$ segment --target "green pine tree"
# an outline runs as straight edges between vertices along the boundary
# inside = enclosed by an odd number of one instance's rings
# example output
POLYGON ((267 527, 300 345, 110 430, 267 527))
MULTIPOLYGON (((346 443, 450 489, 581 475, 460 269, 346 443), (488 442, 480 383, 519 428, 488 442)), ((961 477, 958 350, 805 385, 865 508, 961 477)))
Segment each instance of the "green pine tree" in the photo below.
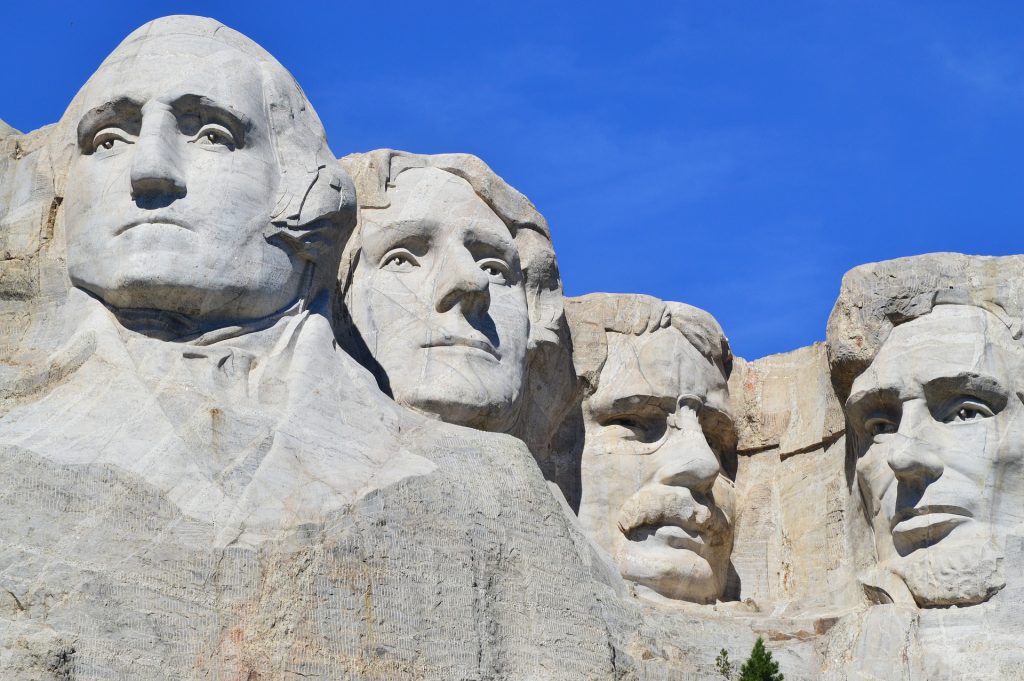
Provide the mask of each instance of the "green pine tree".
POLYGON ((758 636, 750 656, 740 669, 739 681, 784 681, 784 676, 780 673, 778 664, 774 661, 770 652, 764 646, 763 639, 758 636))
POLYGON ((720 651, 715 661, 716 669, 720 676, 721 676, 728 681, 733 681, 733 667, 728 654, 727 650, 723 648, 720 651))

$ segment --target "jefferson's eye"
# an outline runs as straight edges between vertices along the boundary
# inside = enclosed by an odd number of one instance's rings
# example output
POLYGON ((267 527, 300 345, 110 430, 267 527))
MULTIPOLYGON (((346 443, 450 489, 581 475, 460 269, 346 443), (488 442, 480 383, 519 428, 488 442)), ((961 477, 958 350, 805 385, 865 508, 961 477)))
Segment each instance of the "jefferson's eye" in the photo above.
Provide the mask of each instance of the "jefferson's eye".
POLYGON ((864 424, 864 430, 872 438, 882 435, 894 433, 897 431, 898 423, 890 418, 882 416, 874 416, 866 420, 864 424))
POLYGON ((220 125, 211 123, 206 125, 202 128, 192 142, 205 146, 219 146, 234 149, 235 145, 234 137, 227 129, 220 125))
POLYGON ((490 258, 479 261, 479 265, 492 281, 496 283, 505 284, 509 283, 509 268, 507 264, 498 259, 490 258))
POLYGON ((92 143, 93 151, 109 150, 120 144, 131 144, 128 134, 121 130, 116 128, 106 128, 97 133, 94 137, 92 143))
POLYGON ((943 421, 947 423, 970 422, 992 417, 994 413, 988 406, 976 399, 966 399, 964 400, 958 400, 955 404, 951 405, 943 421))
POLYGON ((399 272, 407 272, 419 266, 417 259, 408 251, 404 249, 395 249, 384 256, 381 262, 380 268, 390 271, 399 272))

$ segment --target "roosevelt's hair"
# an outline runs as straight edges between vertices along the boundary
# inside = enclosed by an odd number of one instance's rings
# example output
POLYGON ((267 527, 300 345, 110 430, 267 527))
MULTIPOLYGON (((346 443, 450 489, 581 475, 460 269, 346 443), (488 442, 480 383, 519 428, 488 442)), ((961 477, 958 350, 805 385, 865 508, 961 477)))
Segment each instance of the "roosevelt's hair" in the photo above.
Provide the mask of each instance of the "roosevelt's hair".
POLYGON ((728 340, 717 321, 710 313, 684 303, 665 301, 646 295, 594 293, 575 298, 566 298, 566 315, 573 340, 574 352, 573 359, 585 398, 597 390, 600 382, 600 375, 608 355, 607 333, 638 335, 670 328, 679 333, 711 364, 719 370, 726 380, 732 371, 732 355, 728 340))

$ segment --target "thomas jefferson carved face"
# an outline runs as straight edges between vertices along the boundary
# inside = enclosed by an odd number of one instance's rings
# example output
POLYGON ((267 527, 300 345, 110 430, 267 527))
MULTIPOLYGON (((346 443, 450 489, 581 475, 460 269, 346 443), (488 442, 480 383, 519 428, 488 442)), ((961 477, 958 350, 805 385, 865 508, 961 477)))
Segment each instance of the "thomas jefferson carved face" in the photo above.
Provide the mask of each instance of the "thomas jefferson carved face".
POLYGON ((968 605, 986 600, 1003 585, 1000 565, 1006 531, 1024 522, 1024 414, 1018 385, 1024 373, 1024 352, 1003 323, 982 308, 943 304, 927 315, 895 327, 868 369, 855 380, 847 405, 847 414, 858 456, 857 478, 874 526, 879 561, 902 577, 920 606, 968 605))
POLYGON ((170 36, 157 39, 130 57, 105 64, 87 84, 77 132, 78 148, 67 180, 65 206, 70 274, 73 284, 89 291, 116 308, 145 308, 179 313, 201 319, 252 319, 269 315, 293 302, 298 293, 303 269, 289 250, 265 237, 281 177, 258 62, 240 52, 197 36, 170 36))
POLYGON ((641 595, 706 603, 715 601, 724 590, 732 544, 732 484, 720 472, 721 435, 732 427, 726 412, 727 387, 724 375, 673 328, 640 335, 608 333, 608 357, 601 371, 597 390, 583 405, 585 425, 580 521, 591 537, 612 554, 624 578, 637 584, 641 595))
POLYGON ((529 322, 524 282, 517 249, 508 227, 463 179, 436 168, 413 168, 399 174, 389 192, 389 208, 363 211, 361 250, 346 300, 354 325, 387 378, 393 397, 400 403, 447 421, 491 431, 508 431, 516 417, 524 378, 529 322))

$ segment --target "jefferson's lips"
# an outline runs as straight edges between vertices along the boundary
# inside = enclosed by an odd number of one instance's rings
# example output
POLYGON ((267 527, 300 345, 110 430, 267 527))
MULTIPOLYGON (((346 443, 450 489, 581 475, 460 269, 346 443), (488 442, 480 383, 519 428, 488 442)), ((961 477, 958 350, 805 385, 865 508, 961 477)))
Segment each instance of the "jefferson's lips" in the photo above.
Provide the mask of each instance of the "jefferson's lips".
POLYGON ((146 225, 151 225, 155 226, 164 225, 172 226, 191 231, 190 227, 182 221, 174 218, 160 217, 148 217, 129 222, 115 230, 114 235, 115 237, 135 227, 146 225))
POLYGON ((425 348, 444 347, 465 347, 484 351, 498 359, 499 357, 497 350, 487 341, 471 338, 450 336, 452 337, 446 337, 423 344, 421 347, 425 348))

